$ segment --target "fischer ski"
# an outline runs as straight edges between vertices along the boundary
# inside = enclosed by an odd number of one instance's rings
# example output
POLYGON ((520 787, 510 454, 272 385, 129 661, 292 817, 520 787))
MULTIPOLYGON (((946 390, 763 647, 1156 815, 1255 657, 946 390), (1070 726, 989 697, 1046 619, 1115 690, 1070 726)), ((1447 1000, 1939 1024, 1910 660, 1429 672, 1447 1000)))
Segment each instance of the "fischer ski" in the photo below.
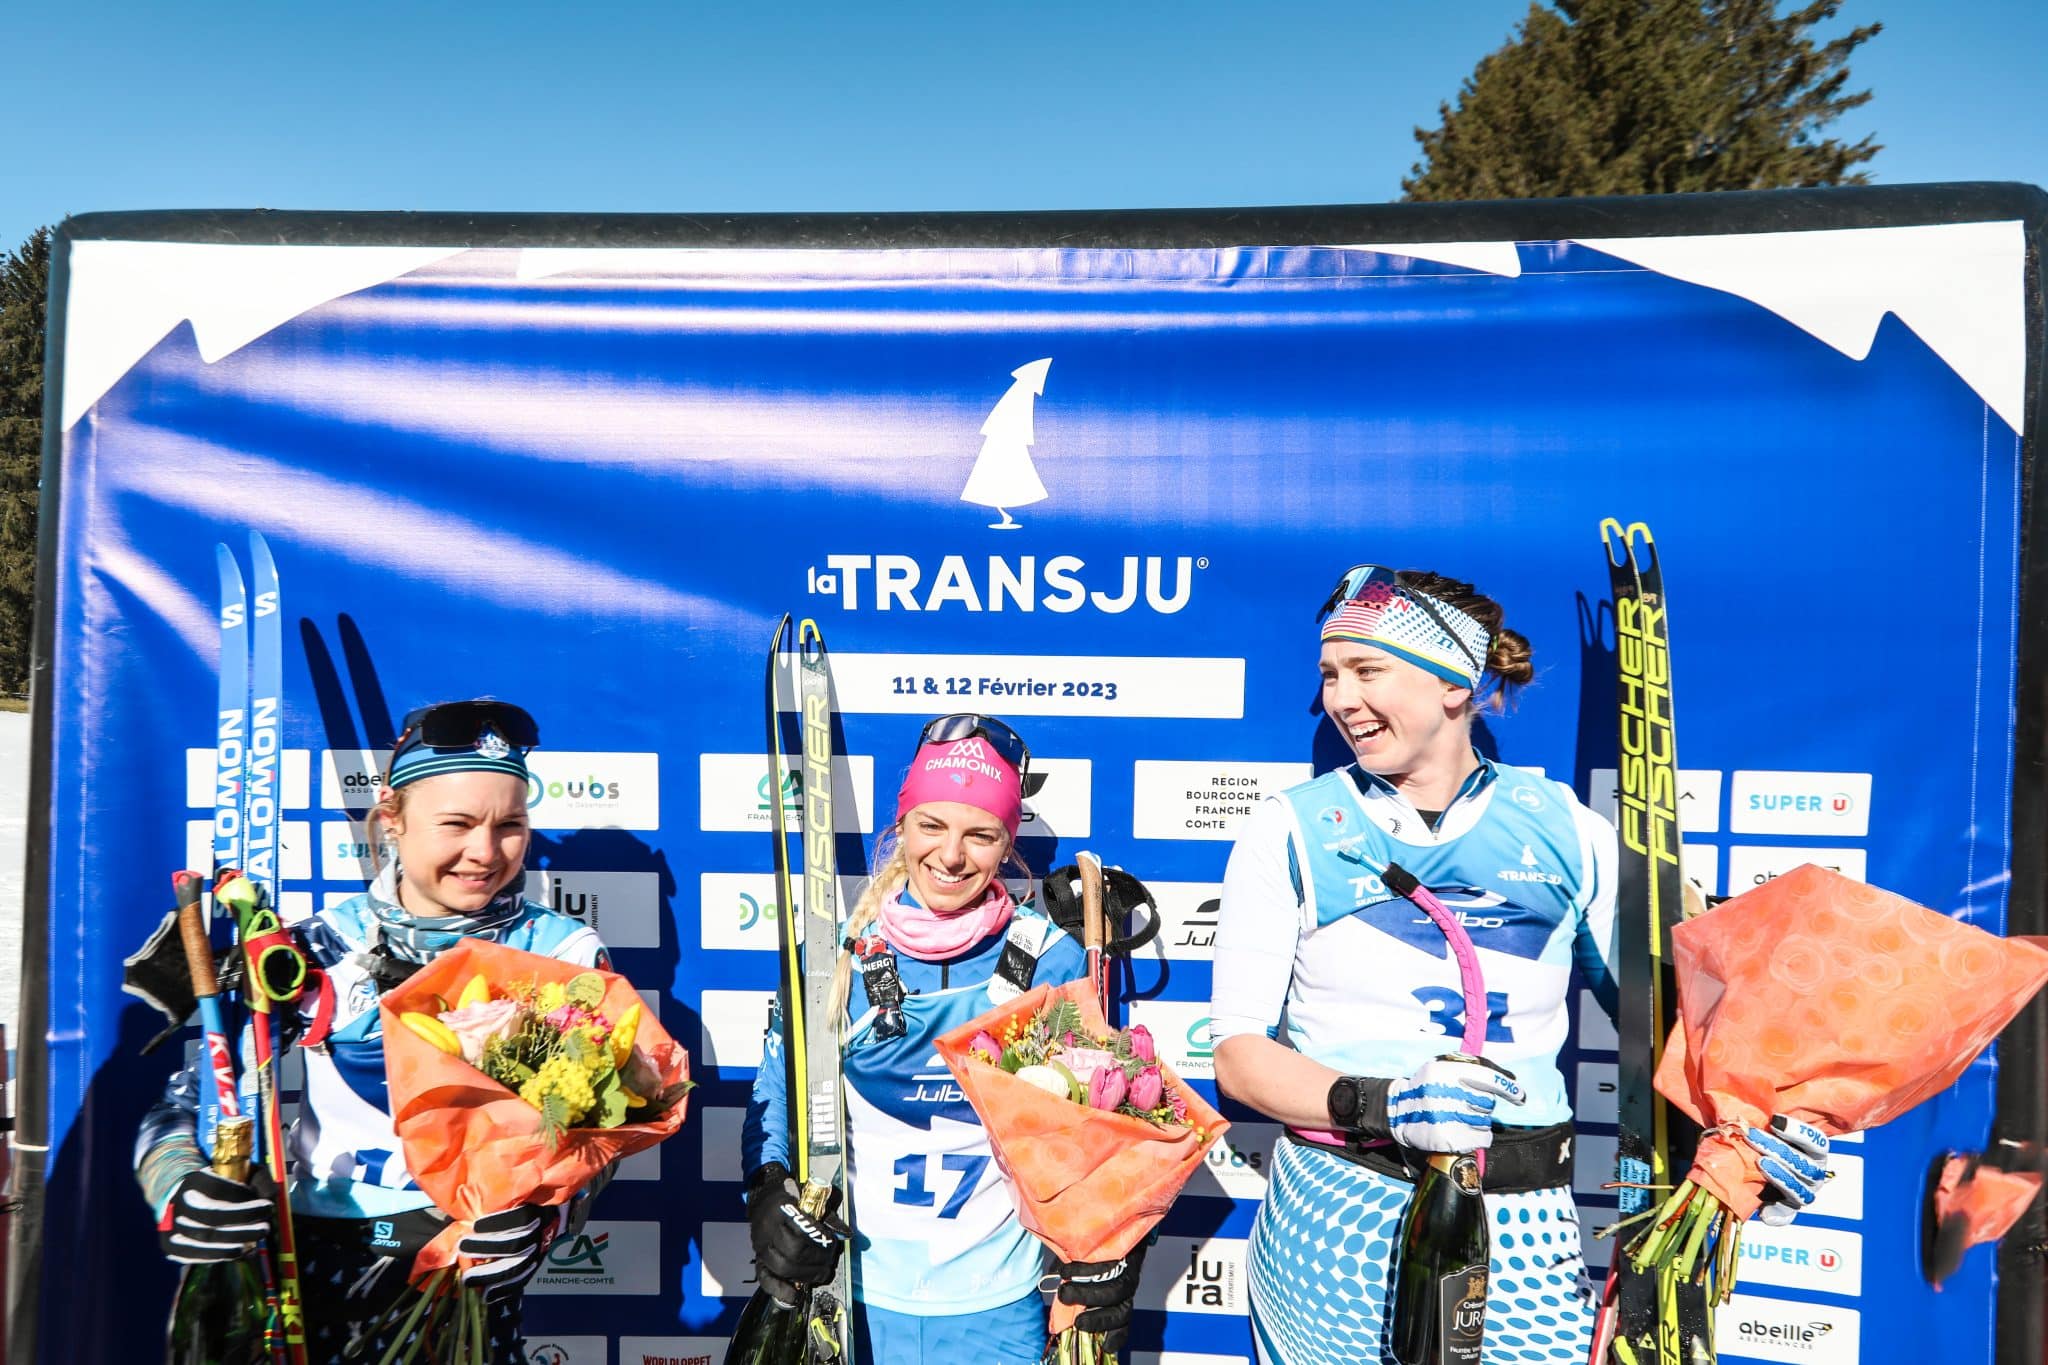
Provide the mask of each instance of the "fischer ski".
MULTIPOLYGON (((1623 1220, 1654 1208, 1689 1161, 1699 1134, 1655 1089, 1654 1078, 1678 1011, 1670 931, 1685 915, 1668 614, 1658 552, 1648 525, 1609 519, 1599 526, 1609 565, 1615 623, 1619 707, 1617 949, 1619 1051, 1617 1181, 1623 1220)), ((1633 1235, 1618 1238, 1594 1347, 1622 1365, 1697 1365, 1715 1360, 1711 1305, 1705 1287, 1669 1274, 1636 1273, 1626 1262, 1633 1235)))
MULTIPOLYGON (((785 614, 776 628, 768 658, 766 694, 768 789, 774 845, 780 956, 779 992, 791 1152, 801 1209, 810 1217, 823 1218, 836 1191, 840 1197, 839 1217, 851 1223, 851 1211, 846 1205, 840 1027, 833 1008, 832 983, 841 939, 832 786, 831 686, 822 637, 813 621, 804 620, 791 645, 791 617, 785 614), (793 660, 798 674, 796 693, 801 775, 791 787, 802 796, 802 914, 798 913, 788 841, 780 679, 786 658, 793 660)), ((799 1308, 804 1318, 803 1362, 807 1365, 850 1365, 850 1256, 842 1253, 832 1285, 813 1288, 799 1308)))

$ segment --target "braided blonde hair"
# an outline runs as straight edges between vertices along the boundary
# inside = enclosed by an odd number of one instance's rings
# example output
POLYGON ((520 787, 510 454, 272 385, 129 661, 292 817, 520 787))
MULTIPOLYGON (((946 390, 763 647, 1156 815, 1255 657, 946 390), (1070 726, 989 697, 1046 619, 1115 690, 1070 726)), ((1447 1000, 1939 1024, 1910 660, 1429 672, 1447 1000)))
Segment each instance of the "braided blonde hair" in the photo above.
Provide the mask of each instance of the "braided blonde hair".
MULTIPOLYGON (((903 849, 900 820, 879 834, 869 864, 875 869, 846 921, 844 936, 846 943, 857 942, 878 918, 881 904, 908 884, 908 861, 903 849)), ((838 1029, 845 1029, 853 968, 853 952, 842 943, 836 963, 832 991, 832 1017, 838 1029)), ((1015 868, 1026 884, 1025 903, 1036 899, 1036 878, 1010 838, 1006 846, 1001 865, 1015 868)))

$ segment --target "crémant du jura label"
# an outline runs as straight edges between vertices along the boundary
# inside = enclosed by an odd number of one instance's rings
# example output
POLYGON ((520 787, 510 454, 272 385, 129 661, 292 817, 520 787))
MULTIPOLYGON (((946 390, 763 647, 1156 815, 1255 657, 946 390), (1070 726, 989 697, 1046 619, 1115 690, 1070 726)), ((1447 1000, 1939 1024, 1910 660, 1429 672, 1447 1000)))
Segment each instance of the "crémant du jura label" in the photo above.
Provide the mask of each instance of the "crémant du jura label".
POLYGON ((1438 1302, 1441 1315, 1441 1365, 1480 1365, 1489 1274, 1488 1267, 1481 1263, 1441 1276, 1438 1282, 1438 1302))

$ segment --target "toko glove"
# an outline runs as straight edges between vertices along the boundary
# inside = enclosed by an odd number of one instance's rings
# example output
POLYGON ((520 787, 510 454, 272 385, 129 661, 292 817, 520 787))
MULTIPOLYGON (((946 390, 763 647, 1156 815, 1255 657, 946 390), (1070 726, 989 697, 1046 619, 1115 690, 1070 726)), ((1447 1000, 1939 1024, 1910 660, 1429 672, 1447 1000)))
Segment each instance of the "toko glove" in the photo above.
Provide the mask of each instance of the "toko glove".
POLYGON ((191 1265, 234 1260, 249 1255, 270 1234, 273 1202, 252 1186, 225 1178, 204 1167, 188 1173, 175 1188, 158 1225, 163 1253, 174 1262, 191 1265))
POLYGON ((565 1224, 565 1207, 528 1204, 478 1217, 470 1231, 457 1242, 455 1250, 462 1256, 475 1259, 460 1271, 463 1287, 480 1292, 486 1300, 504 1297, 521 1289, 538 1271, 545 1253, 565 1224))
POLYGON ((1769 1130, 1751 1126, 1743 1136, 1757 1153, 1761 1170, 1769 1186, 1757 1217, 1768 1226, 1780 1227, 1791 1223, 1799 1212, 1809 1206, 1819 1194, 1821 1185, 1832 1176, 1828 1168, 1829 1140, 1826 1134, 1812 1125, 1781 1115, 1774 1115, 1769 1130))
POLYGON ((1074 1324, 1080 1331, 1103 1334, 1107 1351, 1112 1355, 1120 1351, 1129 1328, 1147 1242, 1142 1241, 1122 1258, 1111 1262, 1058 1262, 1054 1268, 1059 1280, 1057 1297, 1060 1302, 1083 1307, 1074 1324))
POLYGON ((1389 1132, 1396 1142, 1417 1150, 1436 1153, 1469 1153, 1489 1148, 1492 1138, 1492 1118, 1497 1103, 1503 1100, 1518 1105, 1525 1103, 1525 1093, 1509 1072, 1486 1060, 1456 1054, 1428 1060, 1406 1079, 1394 1082, 1388 1092, 1389 1132))

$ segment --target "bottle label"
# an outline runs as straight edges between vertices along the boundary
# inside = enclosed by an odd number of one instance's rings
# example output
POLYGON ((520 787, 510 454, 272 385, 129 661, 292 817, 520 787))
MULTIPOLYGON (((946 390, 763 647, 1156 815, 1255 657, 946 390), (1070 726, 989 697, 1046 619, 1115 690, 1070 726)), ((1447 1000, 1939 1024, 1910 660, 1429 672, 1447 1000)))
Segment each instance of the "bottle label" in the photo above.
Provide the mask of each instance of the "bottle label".
POLYGON ((1478 1264, 1441 1276, 1438 1282, 1438 1301, 1441 1318, 1442 1365, 1480 1365, 1481 1359, 1489 1271, 1486 1265, 1478 1264))

